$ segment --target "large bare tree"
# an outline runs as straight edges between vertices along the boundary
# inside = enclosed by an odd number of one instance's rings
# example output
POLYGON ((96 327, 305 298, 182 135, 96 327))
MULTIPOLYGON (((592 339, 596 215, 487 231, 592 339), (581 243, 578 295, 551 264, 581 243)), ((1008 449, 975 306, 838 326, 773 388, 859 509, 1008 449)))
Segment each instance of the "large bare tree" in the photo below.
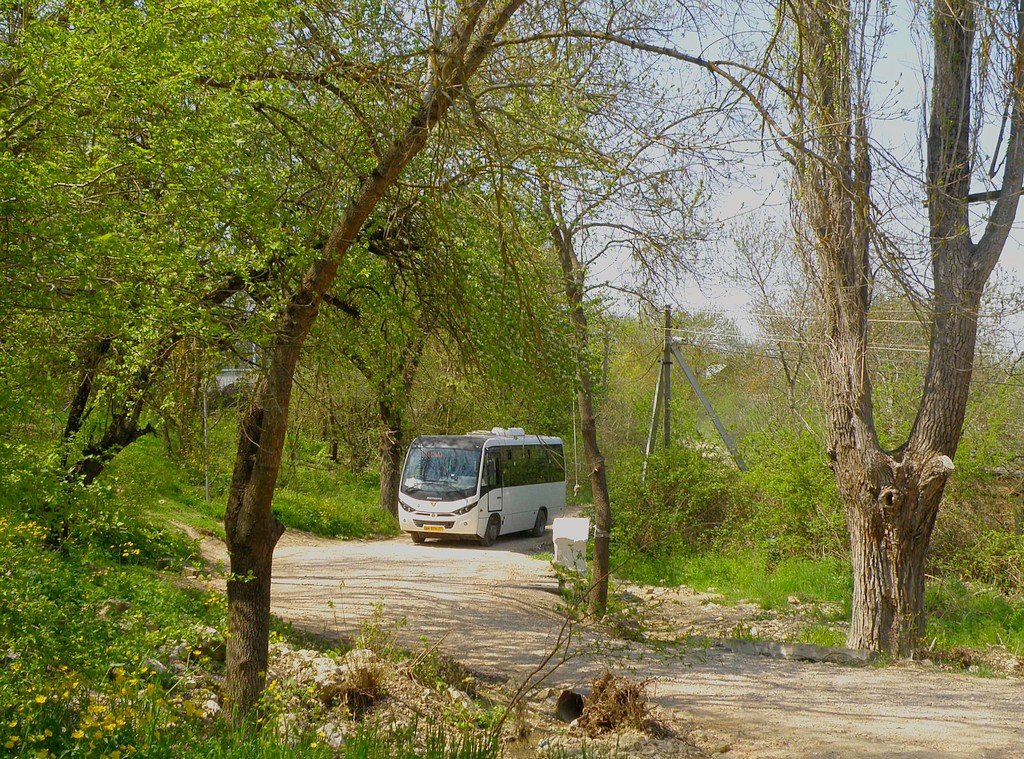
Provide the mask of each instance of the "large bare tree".
POLYGON ((789 6, 794 29, 795 197, 799 230, 814 255, 825 324, 824 372, 828 451, 845 509, 850 538, 854 588, 848 646, 909 655, 924 630, 924 593, 926 553, 962 431, 970 386, 982 295, 1008 237, 1017 208, 1024 171, 1021 88, 1024 83, 1024 27, 1020 8, 999 9, 969 0, 936 0, 930 11, 933 57, 924 189, 928 210, 928 246, 931 257, 930 286, 926 296, 930 335, 929 360, 915 420, 905 443, 892 450, 883 449, 876 431, 869 365, 868 321, 874 268, 885 243, 879 233, 880 216, 873 202, 868 117, 871 33, 864 34, 870 8, 847 0, 801 0, 789 6), (971 182, 976 170, 980 108, 977 58, 995 53, 1002 49, 1001 96, 1005 99, 1008 127, 1002 182, 978 237, 969 212, 971 182), (978 39, 983 17, 987 31, 985 45, 978 39))

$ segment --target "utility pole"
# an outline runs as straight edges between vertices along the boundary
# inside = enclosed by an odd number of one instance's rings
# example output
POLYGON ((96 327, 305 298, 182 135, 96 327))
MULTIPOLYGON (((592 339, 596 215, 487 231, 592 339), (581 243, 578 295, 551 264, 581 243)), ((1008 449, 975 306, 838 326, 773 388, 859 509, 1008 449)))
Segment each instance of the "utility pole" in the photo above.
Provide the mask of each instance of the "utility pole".
POLYGON ((666 450, 670 447, 671 439, 671 372, 673 359, 672 354, 671 307, 666 305, 664 311, 664 344, 662 364, 662 390, 663 432, 663 444, 666 450))
POLYGON ((679 364, 698 399, 711 419, 720 437, 732 456, 740 471, 745 473, 748 469, 735 444, 713 407, 710 401, 702 390, 694 372, 686 361, 681 352, 677 350, 674 344, 670 343, 669 350, 679 364))
POLYGON ((747 472, 747 466, 725 426, 715 411, 710 401, 703 391, 695 374, 677 347, 677 341, 672 335, 670 307, 666 306, 664 310, 664 347, 661 370, 658 374, 651 411, 651 415, 644 450, 644 458, 640 482, 645 482, 648 460, 654 451, 659 407, 663 416, 663 441, 667 451, 670 445, 671 435, 671 372, 673 360, 678 363, 686 378, 740 471, 747 472))

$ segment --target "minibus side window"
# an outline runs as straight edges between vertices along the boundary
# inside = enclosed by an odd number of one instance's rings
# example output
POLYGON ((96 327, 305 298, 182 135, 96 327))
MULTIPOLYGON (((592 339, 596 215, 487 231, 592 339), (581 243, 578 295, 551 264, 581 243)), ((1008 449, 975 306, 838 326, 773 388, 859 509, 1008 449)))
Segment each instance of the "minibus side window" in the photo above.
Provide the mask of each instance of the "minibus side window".
POLYGON ((481 495, 482 495, 497 487, 500 487, 500 468, 497 455, 492 451, 486 452, 481 487, 481 495))

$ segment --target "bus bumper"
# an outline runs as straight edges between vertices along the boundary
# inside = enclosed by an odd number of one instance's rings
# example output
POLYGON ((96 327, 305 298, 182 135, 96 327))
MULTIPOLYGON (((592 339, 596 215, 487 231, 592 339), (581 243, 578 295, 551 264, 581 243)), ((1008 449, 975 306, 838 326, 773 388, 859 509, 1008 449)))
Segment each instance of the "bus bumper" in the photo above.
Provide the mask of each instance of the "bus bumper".
POLYGON ((476 512, 462 515, 440 515, 434 516, 421 513, 413 513, 401 512, 399 521, 401 530, 410 533, 420 533, 428 537, 460 536, 469 537, 481 537, 486 526, 488 514, 476 512))

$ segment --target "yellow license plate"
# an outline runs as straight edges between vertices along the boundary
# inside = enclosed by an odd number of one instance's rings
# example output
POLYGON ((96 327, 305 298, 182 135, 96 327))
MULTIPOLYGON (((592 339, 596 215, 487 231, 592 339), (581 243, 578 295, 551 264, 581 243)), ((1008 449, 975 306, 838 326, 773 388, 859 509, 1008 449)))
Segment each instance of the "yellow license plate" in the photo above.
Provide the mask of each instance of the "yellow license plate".
POLYGON ((423 530, 427 532, 444 532, 444 527, 440 525, 424 525, 423 530))

